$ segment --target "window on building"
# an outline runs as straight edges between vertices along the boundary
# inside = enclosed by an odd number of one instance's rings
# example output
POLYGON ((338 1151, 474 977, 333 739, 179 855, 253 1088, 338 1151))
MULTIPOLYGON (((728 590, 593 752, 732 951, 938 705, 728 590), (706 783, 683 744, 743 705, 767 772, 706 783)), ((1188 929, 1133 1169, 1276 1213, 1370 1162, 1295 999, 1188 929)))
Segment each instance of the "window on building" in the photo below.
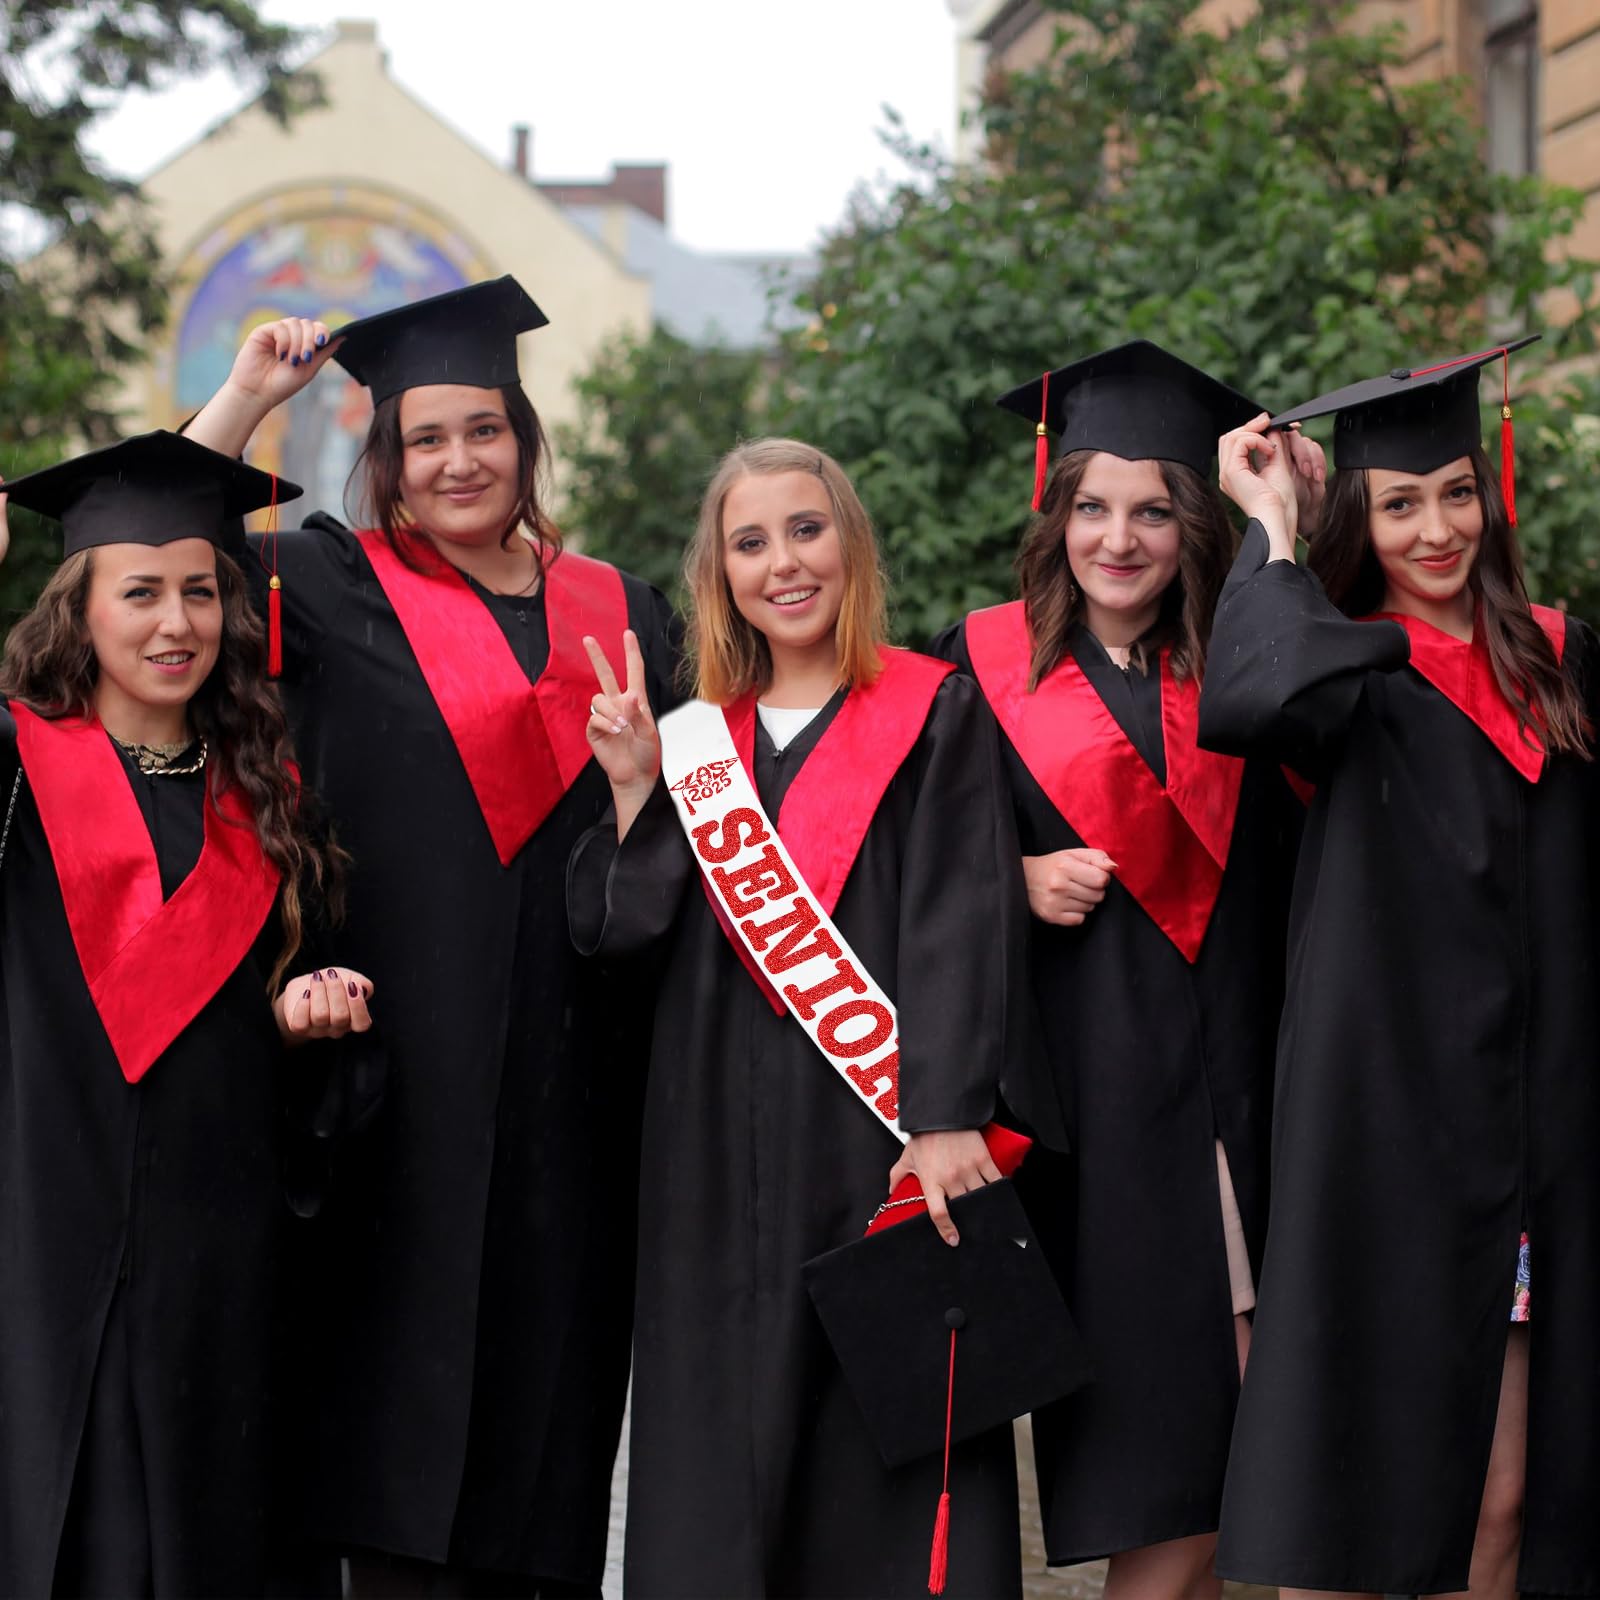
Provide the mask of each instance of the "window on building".
POLYGON ((1483 0, 1485 27, 1484 56, 1485 76, 1484 113, 1489 164, 1493 170, 1517 176, 1538 171, 1539 139, 1539 87, 1538 8, 1536 0, 1483 0))

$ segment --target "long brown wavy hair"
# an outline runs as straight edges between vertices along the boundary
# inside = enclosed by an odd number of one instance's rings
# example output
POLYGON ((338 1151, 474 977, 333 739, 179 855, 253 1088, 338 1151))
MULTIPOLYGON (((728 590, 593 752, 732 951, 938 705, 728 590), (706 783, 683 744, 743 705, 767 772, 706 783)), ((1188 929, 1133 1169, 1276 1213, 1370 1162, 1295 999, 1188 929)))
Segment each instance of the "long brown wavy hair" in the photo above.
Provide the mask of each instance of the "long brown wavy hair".
MULTIPOLYGON (((1170 649, 1174 676, 1202 678, 1215 608, 1233 556, 1235 536, 1220 494, 1198 473, 1184 464, 1157 460, 1180 533, 1178 573, 1163 593, 1156 622, 1130 649, 1130 661, 1144 672, 1162 649, 1170 649)), ((1066 655, 1069 629, 1084 616, 1084 599, 1074 583, 1067 554, 1065 533, 1080 483, 1096 451, 1085 449, 1066 453, 1052 467, 1038 515, 1024 538, 1015 563, 1032 646, 1028 688, 1032 692, 1066 655)))
MULTIPOLYGON (((272 996, 304 938, 307 894, 316 896, 316 913, 330 925, 342 918, 346 855, 335 843, 317 844, 309 830, 313 799, 296 776, 286 720, 275 690, 266 682, 266 633, 249 600, 245 579, 234 561, 218 549, 215 564, 223 619, 218 660, 187 706, 191 731, 208 742, 211 783, 216 793, 236 785, 245 796, 262 850, 281 875, 279 907, 285 940, 268 982, 272 996)), ((91 548, 68 557, 48 580, 34 606, 10 631, 0 663, 0 694, 20 701, 42 718, 93 717, 98 666, 85 618, 95 552, 91 548)))
POLYGON ((772 663, 766 637, 742 616, 734 604, 724 570, 723 506, 729 492, 742 478, 802 471, 818 479, 827 498, 842 552, 845 588, 836 628, 840 684, 871 685, 881 672, 881 652, 888 639, 885 578, 871 521, 845 471, 829 454, 793 438, 760 438, 740 444, 723 456, 704 493, 695 532, 684 557, 684 585, 690 603, 683 679, 699 698, 723 705, 750 691, 763 692, 771 683, 772 663))
MULTIPOLYGON (((1543 628, 1533 615, 1525 584, 1521 553, 1504 508, 1497 475, 1481 446, 1469 452, 1484 523, 1480 544, 1467 581, 1477 600, 1478 623, 1500 690, 1518 714, 1519 734, 1547 752, 1564 751, 1590 759, 1590 729, 1578 685, 1562 666, 1543 628)), ((1316 529, 1309 540, 1308 568, 1321 580, 1330 600, 1350 617, 1364 617, 1381 608, 1388 587, 1370 538, 1371 501, 1366 470, 1348 469, 1333 473, 1316 529)))
MULTIPOLYGON (((404 392, 387 397, 376 406, 364 444, 347 482, 346 497, 359 476, 364 476, 358 515, 363 525, 381 530, 394 553, 412 569, 427 572, 429 548, 432 544, 404 508, 401 483, 405 449, 399 416, 404 392)), ((500 537, 501 548, 507 548, 523 526, 535 536, 535 554, 541 572, 559 553, 563 536, 540 502, 546 485, 549 446, 540 420, 520 384, 508 384, 493 391, 501 397, 510 427, 518 445, 520 478, 517 502, 500 537)))

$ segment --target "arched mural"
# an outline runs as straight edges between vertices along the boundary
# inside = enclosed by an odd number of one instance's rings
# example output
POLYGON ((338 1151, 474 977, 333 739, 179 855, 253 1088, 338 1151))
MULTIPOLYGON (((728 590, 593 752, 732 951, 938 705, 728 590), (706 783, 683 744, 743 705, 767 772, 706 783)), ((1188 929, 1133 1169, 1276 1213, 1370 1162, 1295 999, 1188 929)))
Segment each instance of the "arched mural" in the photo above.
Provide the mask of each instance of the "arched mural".
MULTIPOLYGON (((239 211, 193 251, 180 276, 194 286, 175 323, 175 338, 166 372, 166 412, 172 422, 193 413, 225 380, 237 348, 250 328, 284 316, 319 318, 334 327, 387 308, 450 290, 490 274, 474 250, 439 220, 395 196, 332 187, 274 197, 239 211)), ((307 496, 294 510, 324 508, 337 513, 370 416, 366 391, 332 365, 290 403, 267 418, 248 451, 252 463, 303 484, 307 496)))

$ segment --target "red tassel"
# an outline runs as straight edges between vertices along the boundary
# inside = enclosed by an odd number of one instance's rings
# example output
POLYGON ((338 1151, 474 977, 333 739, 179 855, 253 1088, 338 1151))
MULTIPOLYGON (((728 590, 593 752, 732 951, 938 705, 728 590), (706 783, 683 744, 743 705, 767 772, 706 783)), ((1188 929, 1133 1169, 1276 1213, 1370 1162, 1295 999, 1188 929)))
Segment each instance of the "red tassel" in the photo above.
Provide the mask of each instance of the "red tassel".
POLYGON ((947 1491, 942 1493, 939 1501, 933 1537, 928 1586, 930 1594, 938 1596, 943 1593, 946 1585, 948 1558, 948 1535, 950 1496, 947 1491))
POLYGON ((268 597, 268 678, 277 679, 282 671, 281 580, 277 571, 277 491, 278 481, 274 473, 271 479, 271 499, 268 508, 260 558, 264 569, 270 573, 268 597), (271 550, 270 567, 265 557, 269 543, 271 550))
POLYGON ((281 580, 275 572, 269 580, 268 605, 268 658, 267 669, 269 678, 277 679, 282 673, 281 580))
POLYGON ((1042 382, 1041 416, 1036 428, 1036 446, 1034 484, 1031 509, 1037 513, 1040 509, 1047 476, 1049 457, 1049 442, 1047 430, 1049 373, 1045 372, 1042 382))
POLYGON ((1504 377, 1504 386, 1501 391, 1501 497, 1506 503, 1506 514, 1512 526, 1517 526, 1517 435, 1510 423, 1510 356, 1501 359, 1501 372, 1504 377))
MULTIPOLYGON (((951 1431, 953 1412, 953 1395, 957 1326, 951 1326, 943 1482, 936 1518, 931 1549, 928 1586, 930 1594, 937 1596, 944 1592, 947 1577, 950 1503, 948 1483, 951 1431)), ((947 1320, 960 1321, 959 1313, 947 1314, 947 1320)))

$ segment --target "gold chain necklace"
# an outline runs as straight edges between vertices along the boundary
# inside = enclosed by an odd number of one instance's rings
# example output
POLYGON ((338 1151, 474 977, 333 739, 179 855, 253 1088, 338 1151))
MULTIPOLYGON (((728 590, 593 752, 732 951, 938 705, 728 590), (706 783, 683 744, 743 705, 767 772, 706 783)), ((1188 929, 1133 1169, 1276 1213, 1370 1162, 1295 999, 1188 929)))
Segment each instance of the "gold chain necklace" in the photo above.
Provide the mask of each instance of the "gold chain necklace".
POLYGON ((142 774, 154 776, 170 776, 189 775, 204 769, 208 755, 208 743, 203 736, 199 741, 199 754, 193 761, 180 765, 174 764, 178 756, 192 747, 195 741, 189 740, 168 744, 154 744, 132 743, 121 740, 112 735, 113 742, 133 759, 142 774))

